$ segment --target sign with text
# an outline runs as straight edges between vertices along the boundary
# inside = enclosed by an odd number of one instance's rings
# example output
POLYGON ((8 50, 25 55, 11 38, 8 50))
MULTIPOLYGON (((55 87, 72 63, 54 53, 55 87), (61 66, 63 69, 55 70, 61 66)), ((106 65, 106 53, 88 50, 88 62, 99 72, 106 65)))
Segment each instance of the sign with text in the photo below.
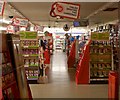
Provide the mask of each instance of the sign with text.
POLYGON ((4 9, 5 3, 3 0, 0 0, 0 15, 3 16, 4 9))
POLYGON ((17 18, 13 18, 13 25, 17 26, 26 27, 27 27, 29 21, 28 20, 28 19, 23 18, 19 18, 15 17, 17 18))
POLYGON ((55 16, 53 17, 59 16, 63 18, 75 19, 79 19, 80 15, 80 4, 77 4, 65 2, 57 2, 53 4, 51 10, 51 16, 55 16))
POLYGON ((44 26, 35 25, 34 28, 35 31, 39 31, 43 32, 44 28, 44 26))

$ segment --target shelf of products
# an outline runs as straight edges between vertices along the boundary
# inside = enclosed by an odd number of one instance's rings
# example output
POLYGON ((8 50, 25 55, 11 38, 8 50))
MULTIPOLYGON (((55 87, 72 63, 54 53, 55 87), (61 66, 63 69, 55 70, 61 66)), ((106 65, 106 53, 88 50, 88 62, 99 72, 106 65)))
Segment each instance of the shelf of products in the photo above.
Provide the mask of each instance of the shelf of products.
POLYGON ((118 28, 119 30, 118 24, 114 25, 114 24, 109 25, 111 26, 110 31, 109 29, 110 33, 110 41, 112 46, 113 52, 112 50, 113 54, 113 61, 114 69, 117 70, 119 65, 119 56, 118 58, 119 52, 119 33, 117 32, 119 32, 118 28))
POLYGON ((64 42, 64 38, 56 38, 55 43, 55 49, 63 49, 63 47, 65 43, 64 42))
POLYGON ((24 69, 21 58, 22 57, 21 54, 20 44, 19 35, 11 34, 0 34, 0 38, 1 36, 3 40, 2 41, 2 48, 0 52, 0 57, 2 58, 0 64, 0 69, 2 72, 1 81, 2 79, 2 100, 12 100, 22 98, 26 98, 30 99, 32 98, 30 89, 28 84, 27 83, 26 77, 25 74, 24 69))
POLYGON ((2 82, 2 89, 3 97, 4 99, 13 98, 11 99, 17 98, 18 95, 18 99, 20 97, 17 85, 17 82, 15 78, 14 71, 16 69, 13 69, 10 58, 10 55, 8 51, 3 51, 5 52, 0 52, 0 54, 2 58, 2 64, 0 64, 0 68, 2 68, 2 78, 1 76, 2 82), (16 91, 16 95, 15 93, 16 91))
POLYGON ((37 33, 35 32, 24 32, 25 35, 26 33, 26 37, 24 36, 23 38, 23 32, 20 32, 21 37, 21 41, 22 53, 24 61, 24 66, 26 71, 27 79, 32 81, 37 80, 38 76, 39 59, 38 56, 39 58, 39 43, 37 37, 37 33), (31 35, 33 35, 32 39, 31 36, 31 35))
POLYGON ((91 39, 92 39, 90 47, 90 83, 95 82, 103 82, 108 81, 108 75, 110 70, 112 70, 112 53, 111 42, 109 40, 109 34, 110 33, 106 32, 101 33, 95 32, 91 34, 91 39))

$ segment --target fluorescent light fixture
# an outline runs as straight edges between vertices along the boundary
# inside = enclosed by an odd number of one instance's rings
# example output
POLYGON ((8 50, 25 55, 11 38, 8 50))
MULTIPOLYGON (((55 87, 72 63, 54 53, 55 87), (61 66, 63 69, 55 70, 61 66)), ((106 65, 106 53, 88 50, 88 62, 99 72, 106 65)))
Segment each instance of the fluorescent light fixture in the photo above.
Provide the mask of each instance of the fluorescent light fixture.
POLYGON ((6 30, 8 28, 0 26, 0 30, 6 30))
POLYGON ((13 21, 11 21, 3 19, 0 19, 0 23, 4 23, 9 24, 13 21))
POLYGON ((44 32, 47 31, 51 33, 86 33, 87 31, 87 29, 81 28, 72 28, 68 31, 67 32, 62 29, 64 28, 51 28, 45 27, 44 30, 44 32))

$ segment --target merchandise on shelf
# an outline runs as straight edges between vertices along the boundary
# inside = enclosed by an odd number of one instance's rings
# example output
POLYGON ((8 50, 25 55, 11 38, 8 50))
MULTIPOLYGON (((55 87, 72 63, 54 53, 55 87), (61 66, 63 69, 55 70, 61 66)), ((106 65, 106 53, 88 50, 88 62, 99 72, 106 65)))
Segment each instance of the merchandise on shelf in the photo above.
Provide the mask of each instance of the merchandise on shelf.
POLYGON ((21 40, 22 51, 24 62, 24 66, 26 71, 27 79, 31 81, 37 81, 38 77, 38 70, 39 64, 39 60, 38 55, 39 57, 38 53, 39 55, 39 43, 37 37, 37 32, 20 32, 21 40))
POLYGON ((56 36, 55 43, 55 49, 64 49, 64 43, 65 45, 64 41, 64 37, 62 37, 58 36, 60 37, 56 36))
POLYGON ((92 42, 91 40, 90 51, 90 83, 98 82, 102 82, 100 83, 108 81, 108 75, 110 70, 112 70, 112 52, 111 43, 109 39, 109 32, 94 32, 92 33, 91 34, 91 38, 92 42))
POLYGON ((31 92, 29 88, 29 85, 27 83, 26 76, 25 76, 23 64, 21 58, 22 60, 21 55, 21 50, 19 38, 19 35, 9 34, 1 34, 2 36, 3 41, 2 42, 2 51, 0 51, 0 55, 2 58, 2 62, 0 64, 0 70, 2 67, 2 92, 3 96, 2 100, 4 100, 24 98, 32 99, 31 92))

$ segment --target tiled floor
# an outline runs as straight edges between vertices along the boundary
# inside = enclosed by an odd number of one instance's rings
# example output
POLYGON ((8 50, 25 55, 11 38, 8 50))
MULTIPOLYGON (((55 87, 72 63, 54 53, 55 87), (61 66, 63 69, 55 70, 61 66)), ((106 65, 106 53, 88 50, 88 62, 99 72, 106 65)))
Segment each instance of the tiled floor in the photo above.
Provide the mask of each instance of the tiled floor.
POLYGON ((107 84, 103 85, 76 85, 74 77, 75 77, 75 69, 67 69, 67 63, 66 65, 67 60, 66 56, 63 52, 57 51, 53 54, 51 68, 49 82, 48 84, 30 84, 30 86, 32 93, 33 98, 107 98, 108 96, 108 86, 107 84))

